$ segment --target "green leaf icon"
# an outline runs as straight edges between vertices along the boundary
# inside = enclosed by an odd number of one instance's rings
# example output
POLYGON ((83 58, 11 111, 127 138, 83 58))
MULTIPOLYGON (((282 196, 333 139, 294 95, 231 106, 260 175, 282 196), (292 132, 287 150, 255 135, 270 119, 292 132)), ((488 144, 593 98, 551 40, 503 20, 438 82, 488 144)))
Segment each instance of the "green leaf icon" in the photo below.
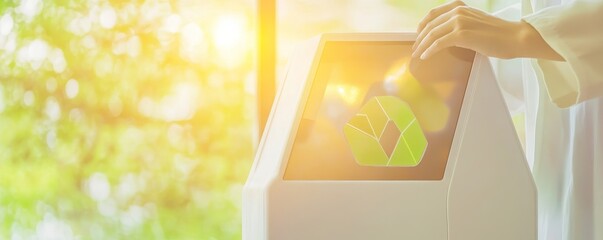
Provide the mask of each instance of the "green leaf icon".
POLYGON ((427 140, 410 107, 404 102, 398 98, 391 96, 379 96, 368 101, 355 116, 350 119, 343 129, 354 157, 358 164, 372 166, 385 166, 412 167, 419 164, 425 151, 427 144, 427 140))

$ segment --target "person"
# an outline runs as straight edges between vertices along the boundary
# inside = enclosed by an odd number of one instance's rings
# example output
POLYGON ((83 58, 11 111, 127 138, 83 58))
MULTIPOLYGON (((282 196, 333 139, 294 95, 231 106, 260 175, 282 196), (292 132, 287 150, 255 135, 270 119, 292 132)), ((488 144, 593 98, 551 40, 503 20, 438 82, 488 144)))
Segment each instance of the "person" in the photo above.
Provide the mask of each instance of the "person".
POLYGON ((498 78, 503 92, 520 105, 514 107, 512 101, 509 107, 525 112, 525 150, 538 190, 538 203, 539 239, 603 240, 603 20, 603 1, 570 0, 524 0, 521 5, 521 17, 517 20, 505 19, 468 6, 459 0, 432 9, 419 24, 417 41, 413 48, 413 57, 428 58, 442 49, 454 46, 470 49, 490 57, 501 59, 511 59, 520 58, 521 81, 504 76, 508 68, 498 71, 498 78))

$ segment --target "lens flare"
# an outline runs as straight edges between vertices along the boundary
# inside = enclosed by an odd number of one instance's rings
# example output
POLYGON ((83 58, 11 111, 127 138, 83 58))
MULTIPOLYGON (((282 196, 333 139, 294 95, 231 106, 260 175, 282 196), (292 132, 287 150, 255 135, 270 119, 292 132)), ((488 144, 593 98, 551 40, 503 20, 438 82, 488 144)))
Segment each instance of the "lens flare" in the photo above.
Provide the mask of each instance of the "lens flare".
POLYGON ((213 43, 224 66, 231 67, 239 65, 242 61, 244 56, 240 54, 250 42, 248 36, 248 32, 246 28, 247 22, 243 16, 237 15, 224 15, 217 19, 211 33, 212 33, 213 43))
POLYGON ((325 95, 329 97, 333 97, 342 101, 347 105, 353 105, 357 104, 360 100, 360 90, 357 86, 342 84, 336 84, 332 85, 327 86, 325 95))

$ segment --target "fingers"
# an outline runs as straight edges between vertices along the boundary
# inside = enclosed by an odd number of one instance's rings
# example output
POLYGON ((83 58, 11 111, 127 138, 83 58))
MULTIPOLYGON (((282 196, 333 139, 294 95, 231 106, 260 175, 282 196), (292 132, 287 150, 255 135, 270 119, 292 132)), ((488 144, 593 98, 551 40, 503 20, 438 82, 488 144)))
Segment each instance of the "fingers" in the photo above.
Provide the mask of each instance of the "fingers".
POLYGON ((435 8, 429 11, 427 15, 422 19, 418 26, 417 32, 422 32, 422 31, 428 23, 435 19, 439 16, 459 6, 465 6, 467 5, 463 2, 458 0, 454 0, 456 1, 453 1, 435 8))
POLYGON ((417 45, 412 55, 413 58, 420 57, 434 42, 450 33, 454 31, 454 24, 455 18, 448 18, 446 22, 437 26, 433 29, 429 31, 425 30, 426 31, 422 31, 427 34, 421 39, 418 38, 416 42, 417 45))
POLYGON ((422 60, 426 59, 440 51, 449 47, 464 47, 459 44, 459 33, 457 32, 449 32, 449 33, 442 37, 434 41, 420 56, 422 60))
POLYGON ((432 32, 433 29, 443 24, 456 15, 458 15, 468 7, 465 6, 460 6, 454 8, 447 12, 439 16, 427 24, 419 34, 414 44, 413 45, 413 50, 415 51, 418 46, 428 34, 432 32))

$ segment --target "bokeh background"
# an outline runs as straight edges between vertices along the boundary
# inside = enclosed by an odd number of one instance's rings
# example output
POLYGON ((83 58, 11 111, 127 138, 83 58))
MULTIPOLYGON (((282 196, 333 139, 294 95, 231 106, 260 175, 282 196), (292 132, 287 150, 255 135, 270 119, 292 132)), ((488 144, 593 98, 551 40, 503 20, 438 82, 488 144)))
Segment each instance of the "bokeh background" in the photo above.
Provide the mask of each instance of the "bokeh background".
MULTIPOLYGON (((0 239, 241 239, 241 190, 252 162, 259 135, 256 110, 255 32, 257 3, 252 0, 144 0, 128 1, 106 0, 21 0, 2 0, 0 4, 0 239)), ((413 30, 420 19, 429 9, 444 2, 440 0, 335 0, 325 1, 277 0, 277 20, 278 52, 277 74, 279 81, 284 74, 287 60, 299 42, 322 32, 390 31, 413 30)), ((513 0, 492 0, 488 1, 468 1, 470 5, 487 10, 499 9, 513 0)))

